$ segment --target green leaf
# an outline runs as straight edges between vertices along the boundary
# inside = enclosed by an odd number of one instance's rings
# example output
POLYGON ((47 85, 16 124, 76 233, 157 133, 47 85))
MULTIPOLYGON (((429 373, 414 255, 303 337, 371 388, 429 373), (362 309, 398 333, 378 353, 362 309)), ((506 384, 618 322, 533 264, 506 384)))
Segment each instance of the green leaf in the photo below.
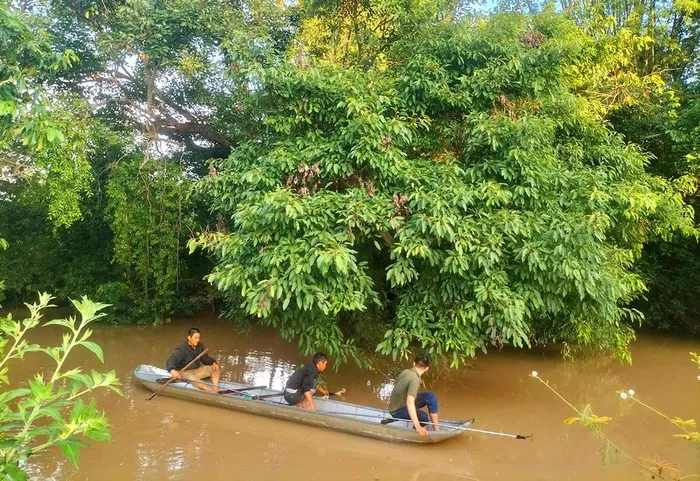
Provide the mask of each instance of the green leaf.
POLYGON ((66 377, 78 382, 80 384, 85 386, 89 388, 92 387, 93 383, 91 377, 86 374, 79 372, 73 372, 66 374, 66 377))
POLYGON ((67 319, 53 319, 55 320, 51 320, 44 323, 43 326, 47 326, 56 325, 68 328, 68 329, 72 329, 73 327, 67 319))
POLYGON ((9 423, 5 424, 0 424, 0 432, 5 432, 14 430, 19 428, 20 429, 24 427, 24 424, 16 423, 9 423))
POLYGON ((7 476, 7 481, 27 481, 27 476, 25 472, 19 467, 18 463, 12 462, 4 465, 5 472, 7 476))
POLYGON ((59 405, 54 405, 42 407, 40 411, 40 415, 43 416, 50 417, 57 421, 61 421, 63 418, 61 411, 60 412, 61 403, 56 403, 59 405))
POLYGON ((98 358, 101 362, 104 362, 103 356, 103 352, 100 346, 97 344, 91 341, 82 341, 80 344, 88 349, 94 353, 98 358))
POLYGON ((619 453, 610 443, 606 441, 599 449, 600 454, 602 462, 604 466, 610 466, 614 462, 617 457, 619 453))
POLYGON ((0 394, 0 405, 3 405, 18 397, 30 395, 32 391, 26 388, 19 388, 14 390, 13 390, 0 394))
POLYGON ((82 318, 82 324, 83 326, 105 315, 106 314, 99 312, 111 305, 95 302, 84 296, 79 300, 70 300, 80 313, 82 318))
POLYGON ((31 389, 31 394, 33 399, 39 402, 43 401, 50 398, 53 390, 52 384, 46 383, 40 375, 36 375, 34 379, 29 381, 28 383, 31 389))
POLYGON ((73 465, 78 469, 78 461, 79 449, 82 444, 78 441, 69 439, 68 440, 60 442, 62 452, 65 457, 70 460, 73 465))

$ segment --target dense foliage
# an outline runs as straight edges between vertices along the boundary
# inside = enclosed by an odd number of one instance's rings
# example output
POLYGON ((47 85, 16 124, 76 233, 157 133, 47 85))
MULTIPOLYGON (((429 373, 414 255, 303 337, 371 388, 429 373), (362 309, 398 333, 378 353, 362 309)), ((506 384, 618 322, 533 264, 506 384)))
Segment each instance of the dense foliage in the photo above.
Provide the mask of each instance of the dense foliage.
POLYGON ((379 351, 404 356, 416 343, 431 353, 449 355, 455 364, 491 343, 525 346, 540 338, 610 349, 624 357, 638 313, 625 307, 645 286, 630 268, 648 239, 692 230, 692 217, 672 185, 645 172, 646 155, 611 131, 596 115, 597 103, 578 93, 578 74, 604 62, 606 53, 596 49, 596 41, 567 20, 549 12, 538 16, 499 15, 482 24, 441 22, 417 32, 423 43, 398 41, 387 51, 387 68, 372 70, 312 65, 302 69, 289 65, 265 72, 266 100, 271 106, 267 135, 243 146, 217 165, 218 175, 210 179, 213 207, 231 218, 230 234, 204 235, 200 241, 218 254, 220 260, 210 278, 219 289, 238 296, 247 313, 282 326, 282 332, 298 338, 309 352, 320 342, 335 353, 343 352, 342 316, 376 303, 391 326, 379 351))
POLYGON ((505 1, 488 14, 473 3, 436 0, 304 1, 294 5, 252 1, 191 0, 61 1, 5 3, 0 7, 0 235, 8 244, 0 253, 0 275, 8 301, 19 303, 37 289, 55 292, 64 300, 79 291, 113 304, 116 322, 154 322, 220 299, 228 317, 280 326, 282 336, 298 339, 304 351, 325 348, 344 359, 357 354, 357 344, 399 357, 418 346, 458 362, 491 344, 525 346, 545 340, 608 349, 626 359, 626 347, 644 316, 656 326, 698 333, 700 252, 695 235, 699 103, 697 86, 700 8, 696 2, 562 2, 557 6, 505 1))

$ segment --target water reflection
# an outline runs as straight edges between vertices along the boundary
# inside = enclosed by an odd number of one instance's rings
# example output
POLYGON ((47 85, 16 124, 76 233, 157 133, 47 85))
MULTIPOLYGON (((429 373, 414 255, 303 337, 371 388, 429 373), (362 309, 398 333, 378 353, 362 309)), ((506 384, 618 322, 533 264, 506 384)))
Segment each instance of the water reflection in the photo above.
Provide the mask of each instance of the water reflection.
POLYGON ((383 382, 376 386, 374 390, 376 394, 377 398, 385 402, 388 402, 395 383, 392 381, 387 382, 383 382))
POLYGON ((243 382, 257 386, 267 386, 272 389, 280 390, 284 388, 285 383, 294 371, 295 367, 291 363, 287 362, 281 361, 268 355, 258 355, 254 350, 245 355, 243 382))

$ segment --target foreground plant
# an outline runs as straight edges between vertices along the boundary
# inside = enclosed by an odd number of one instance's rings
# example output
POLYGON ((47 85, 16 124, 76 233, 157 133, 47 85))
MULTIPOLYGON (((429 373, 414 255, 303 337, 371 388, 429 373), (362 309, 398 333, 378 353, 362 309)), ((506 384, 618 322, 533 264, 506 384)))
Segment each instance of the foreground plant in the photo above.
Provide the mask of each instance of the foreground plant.
MULTIPOLYGON (((578 423, 603 442, 600 450, 602 458, 604 464, 608 464, 616 454, 622 455, 640 468, 653 479, 665 479, 680 480, 690 478, 696 475, 681 476, 678 465, 662 460, 657 457, 646 459, 641 462, 631 456, 611 440, 603 430, 603 426, 609 423, 613 419, 608 416, 599 416, 594 414, 590 403, 580 410, 565 398, 547 381, 541 378, 536 370, 529 375, 544 385, 574 411, 577 415, 563 420, 564 424, 570 425, 578 423)), ((683 420, 679 418, 672 419, 636 398, 634 390, 630 389, 626 391, 618 391, 622 400, 631 399, 644 406, 666 419, 683 430, 685 434, 677 435, 678 436, 698 442, 698 432, 688 432, 687 428, 696 426, 694 420, 683 420)))
MULTIPOLYGON (((618 393, 623 400, 629 400, 636 403, 668 421, 683 432, 674 434, 674 437, 692 441, 700 448, 700 432, 689 430, 696 427, 696 421, 693 419, 684 419, 677 416, 673 418, 668 416, 659 410, 640 400, 633 388, 626 391, 618 391, 618 393)), ((700 368, 700 356, 694 353, 690 353, 692 362, 696 362, 700 368)), ((700 380, 700 375, 697 379, 700 380)))
POLYGON ((43 326, 56 325, 66 328, 60 347, 44 347, 27 341, 27 332, 39 326, 45 309, 49 308, 52 297, 44 292, 35 304, 26 304, 30 311, 30 317, 21 321, 14 320, 11 315, 0 319, 0 386, 4 392, 0 393, 0 478, 16 481, 26 479, 26 474, 21 466, 30 456, 53 446, 60 447, 64 455, 77 467, 79 448, 84 445, 83 438, 102 441, 110 439, 109 425, 103 413, 98 410, 94 399, 84 400, 87 395, 100 388, 106 388, 121 394, 114 370, 104 374, 93 370, 89 375, 82 372, 81 368, 67 369, 65 365, 69 354, 77 347, 83 347, 91 351, 103 362, 103 352, 99 345, 89 340, 93 332, 87 326, 105 315, 101 311, 108 305, 94 302, 84 297, 79 301, 71 301, 80 314, 80 320, 73 317, 48 321, 43 326), (27 382, 27 386, 7 390, 10 383, 8 362, 13 359, 23 359, 27 353, 41 352, 49 356, 55 364, 54 369, 47 369, 27 382))

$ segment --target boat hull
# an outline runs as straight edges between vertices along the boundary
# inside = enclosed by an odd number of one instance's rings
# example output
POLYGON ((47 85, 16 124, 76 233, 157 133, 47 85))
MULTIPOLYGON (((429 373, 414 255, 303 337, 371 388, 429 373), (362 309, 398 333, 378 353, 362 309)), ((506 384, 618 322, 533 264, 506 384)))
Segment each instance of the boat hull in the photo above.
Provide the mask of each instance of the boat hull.
MULTIPOLYGON (((390 418, 389 413, 379 409, 333 400, 315 399, 318 411, 312 411, 288 405, 281 396, 259 399, 234 394, 218 394, 200 390, 181 381, 167 385, 159 394, 170 397, 285 420, 392 442, 431 443, 441 442, 463 433, 471 421, 441 421, 441 430, 437 432, 428 430, 428 436, 419 436, 408 421, 397 421, 382 425, 381 420, 390 418)), ((141 365, 134 372, 135 377, 148 389, 155 392, 164 387, 157 380, 170 376, 166 371, 150 366, 141 365)), ((219 382, 219 388, 232 390, 250 388, 248 385, 228 382, 219 382)), ((245 392, 251 396, 270 395, 276 392, 268 389, 257 389, 245 392)))

